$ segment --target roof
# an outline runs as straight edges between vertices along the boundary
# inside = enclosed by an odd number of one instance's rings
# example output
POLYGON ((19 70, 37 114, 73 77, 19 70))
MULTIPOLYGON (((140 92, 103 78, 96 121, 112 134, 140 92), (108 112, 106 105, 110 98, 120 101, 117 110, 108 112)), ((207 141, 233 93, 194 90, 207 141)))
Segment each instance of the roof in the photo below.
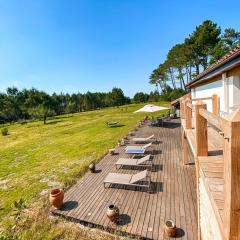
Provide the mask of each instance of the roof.
POLYGON ((187 87, 190 87, 197 82, 199 82, 213 77, 222 72, 230 69, 236 66, 236 65, 240 65, 240 45, 239 45, 221 58, 217 61, 211 65, 205 70, 201 73, 197 75, 194 79, 187 84, 187 87))

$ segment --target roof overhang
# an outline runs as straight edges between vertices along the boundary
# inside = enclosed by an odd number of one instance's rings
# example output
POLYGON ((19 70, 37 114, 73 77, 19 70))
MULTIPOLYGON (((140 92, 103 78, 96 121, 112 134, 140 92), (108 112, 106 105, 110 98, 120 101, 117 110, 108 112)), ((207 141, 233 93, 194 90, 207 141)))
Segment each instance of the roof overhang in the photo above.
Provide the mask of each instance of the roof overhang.
POLYGON ((240 66, 240 46, 238 47, 218 61, 214 64, 198 75, 190 82, 186 85, 186 87, 191 89, 193 86, 197 85, 201 85, 217 76, 238 66, 240 66))

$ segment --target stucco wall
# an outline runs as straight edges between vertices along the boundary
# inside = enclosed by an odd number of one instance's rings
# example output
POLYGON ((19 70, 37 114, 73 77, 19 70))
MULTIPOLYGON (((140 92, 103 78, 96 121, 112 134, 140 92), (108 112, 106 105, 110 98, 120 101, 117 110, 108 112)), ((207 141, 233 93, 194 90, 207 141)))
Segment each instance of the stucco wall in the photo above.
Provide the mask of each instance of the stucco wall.
MULTIPOLYGON (((223 110, 224 110, 223 105, 223 97, 224 97, 222 80, 220 78, 220 80, 207 84, 195 88, 191 90, 192 96, 192 98, 201 98, 210 97, 214 94, 217 94, 220 98, 220 111, 223 110)), ((207 105, 207 109, 212 112, 212 101, 210 100, 206 100, 204 101, 207 105)))
MULTIPOLYGON (((210 97, 214 94, 217 94, 219 97, 219 111, 222 116, 231 112, 236 109, 236 107, 240 106, 240 78, 238 74, 234 75, 232 75, 227 78, 225 79, 227 80, 220 79, 211 83, 196 87, 191 89, 192 98, 201 98, 210 97)), ((204 101, 207 105, 207 109, 212 112, 212 101, 210 100, 206 100, 204 101)))

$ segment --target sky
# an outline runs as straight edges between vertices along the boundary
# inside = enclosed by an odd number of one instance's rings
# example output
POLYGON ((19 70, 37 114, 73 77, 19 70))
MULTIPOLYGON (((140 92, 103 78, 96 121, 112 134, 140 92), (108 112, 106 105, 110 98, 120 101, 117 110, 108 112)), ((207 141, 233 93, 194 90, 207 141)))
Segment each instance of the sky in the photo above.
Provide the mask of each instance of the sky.
POLYGON ((155 90, 154 86, 148 84, 149 76, 154 68, 164 61, 168 50, 174 45, 183 41, 197 26, 207 19, 214 21, 222 28, 233 27, 240 32, 239 0, 203 0, 199 1, 185 0, 0 0, 0 91, 5 91, 7 87, 14 86, 20 89, 34 87, 49 93, 58 92, 71 93, 76 92, 99 91, 108 92, 114 87, 121 87, 125 94, 131 97, 138 91, 149 92, 155 90))

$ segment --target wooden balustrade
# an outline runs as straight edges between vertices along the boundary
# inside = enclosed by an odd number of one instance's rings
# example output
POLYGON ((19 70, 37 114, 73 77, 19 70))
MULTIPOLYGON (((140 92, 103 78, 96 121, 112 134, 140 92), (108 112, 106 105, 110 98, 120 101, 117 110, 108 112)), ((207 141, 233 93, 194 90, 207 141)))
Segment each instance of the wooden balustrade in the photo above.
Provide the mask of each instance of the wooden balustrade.
MULTIPOLYGON (((218 97, 215 95, 211 97, 213 104, 212 106, 213 112, 207 111, 207 106, 203 101, 199 101, 194 105, 190 103, 197 99, 186 99, 182 101, 182 105, 184 108, 184 114, 186 125, 186 129, 192 129, 192 111, 195 111, 195 133, 196 147, 195 151, 196 157, 196 169, 198 164, 198 157, 204 156, 208 156, 208 123, 220 130, 223 137, 223 152, 224 174, 224 202, 223 225, 224 239, 234 240, 236 239, 240 239, 240 156, 240 108, 232 115, 231 119, 226 120, 218 116, 218 97)), ((183 154, 183 162, 187 164, 188 158, 187 153, 187 146, 186 133, 184 130, 183 135, 183 150, 186 154, 183 154)), ((206 98, 202 99, 206 101, 206 98)))
POLYGON ((224 119, 219 116, 214 114, 210 112, 205 109, 200 109, 199 112, 200 115, 206 119, 209 123, 223 132, 225 131, 225 127, 227 120, 224 119))
POLYGON ((208 156, 208 143, 207 126, 207 120, 200 114, 200 110, 202 109, 206 109, 207 107, 207 105, 205 103, 201 102, 197 102, 195 106, 195 127, 196 135, 195 133, 196 139, 196 155, 199 156, 208 156))
POLYGON ((193 108, 189 107, 189 103, 191 106, 191 101, 190 99, 186 99, 185 102, 184 110, 185 110, 186 127, 186 129, 192 129, 192 109, 193 108))
POLYGON ((225 239, 240 239, 240 157, 239 159, 240 153, 240 120, 239 122, 240 114, 240 109, 238 109, 229 121, 225 124, 225 130, 228 136, 224 138, 223 154, 224 160, 224 193, 225 197, 224 206, 224 220, 223 218, 224 225, 225 239))

